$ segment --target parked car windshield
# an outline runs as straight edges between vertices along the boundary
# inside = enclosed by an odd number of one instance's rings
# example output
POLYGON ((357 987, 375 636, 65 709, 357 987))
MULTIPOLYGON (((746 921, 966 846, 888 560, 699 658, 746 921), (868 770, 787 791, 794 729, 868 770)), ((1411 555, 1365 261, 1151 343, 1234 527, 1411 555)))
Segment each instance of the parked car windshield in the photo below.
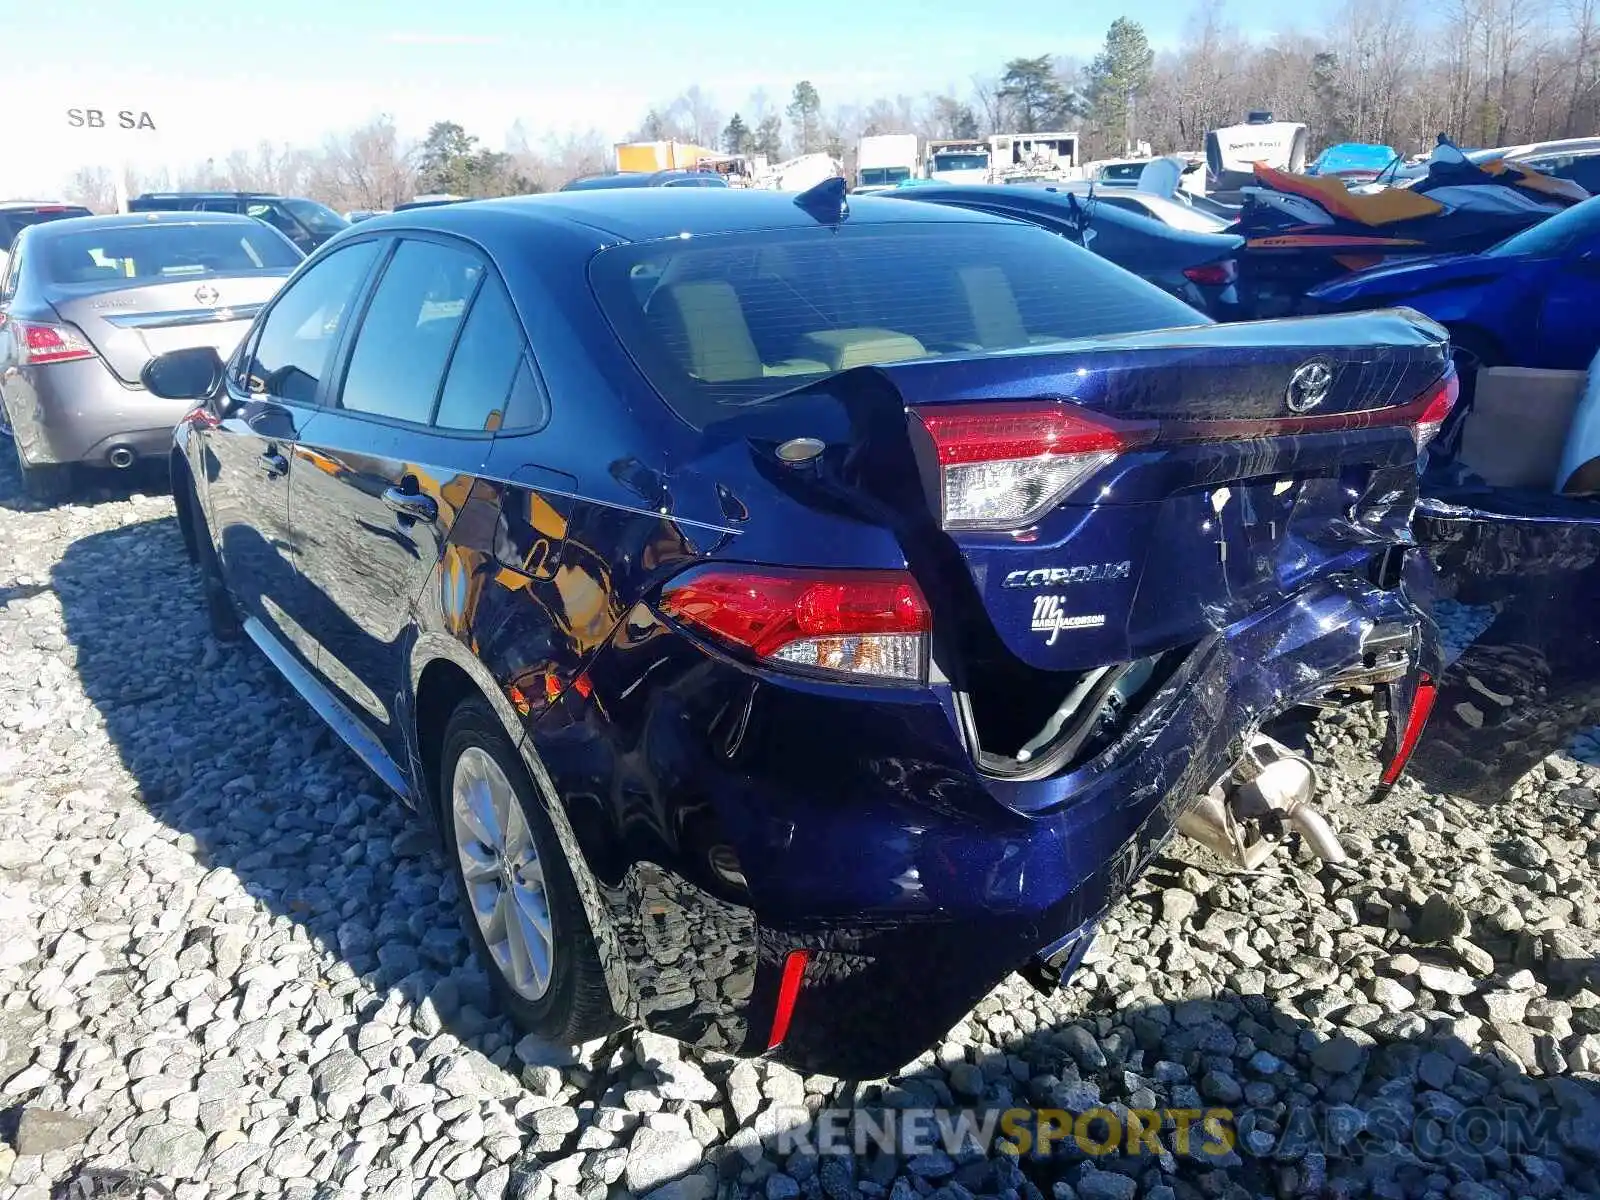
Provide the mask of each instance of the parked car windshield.
POLYGON ((685 420, 700 426, 735 407, 756 403, 832 373, 862 365, 1025 347, 1055 341, 1201 323, 1206 319, 1174 297, 1056 235, 1018 223, 905 223, 781 230, 624 245, 597 253, 591 265, 591 284, 614 329, 647 378, 685 420))
POLYGON ((936 154, 933 158, 933 167, 934 171, 986 170, 989 165, 989 155, 981 153, 951 153, 949 154, 936 154))
POLYGON ((1486 253, 1498 256, 1516 256, 1538 258, 1557 257, 1567 252, 1580 240, 1600 232, 1600 196, 1572 206, 1490 248, 1486 253))
POLYGON ((314 235, 331 235, 347 228, 350 223, 329 208, 319 203, 301 198, 288 198, 283 201, 284 207, 314 235))
POLYGON ((291 271, 304 257, 278 234, 254 223, 230 222, 219 224, 158 224, 94 229, 51 236, 44 246, 44 275, 49 282, 66 284, 147 282, 155 280, 249 273, 264 270, 291 271))

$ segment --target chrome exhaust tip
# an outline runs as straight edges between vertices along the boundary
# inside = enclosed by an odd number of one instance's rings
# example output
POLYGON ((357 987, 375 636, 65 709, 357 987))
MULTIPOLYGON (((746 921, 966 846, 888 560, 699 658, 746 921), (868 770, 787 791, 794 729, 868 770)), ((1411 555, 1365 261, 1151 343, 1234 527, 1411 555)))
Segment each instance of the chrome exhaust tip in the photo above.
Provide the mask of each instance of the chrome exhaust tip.
POLYGON ((136 454, 132 449, 126 446, 118 446, 111 449, 106 457, 111 466, 120 470, 125 470, 131 467, 136 460, 136 454))

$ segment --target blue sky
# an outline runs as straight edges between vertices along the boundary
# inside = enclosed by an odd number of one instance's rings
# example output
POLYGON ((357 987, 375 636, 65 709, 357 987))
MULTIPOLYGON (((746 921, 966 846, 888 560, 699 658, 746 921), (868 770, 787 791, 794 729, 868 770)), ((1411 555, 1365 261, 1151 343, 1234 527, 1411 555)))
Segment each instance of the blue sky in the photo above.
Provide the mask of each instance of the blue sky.
MULTIPOLYGON (((1003 5, 892 0, 815 0, 780 4, 765 0, 607 0, 603 3, 515 4, 482 0, 278 0, 248 7, 228 0, 78 0, 69 9, 23 0, 0 0, 9 53, 0 93, 13 95, 10 113, 41 111, 60 136, 41 138, 38 126, 0 134, 0 194, 46 185, 84 162, 182 163, 269 141, 309 144, 385 111, 411 136, 436 119, 455 119, 497 149, 517 118, 534 136, 595 128, 608 138, 622 137, 648 106, 698 82, 727 114, 764 86, 780 108, 795 80, 809 77, 828 105, 954 88, 965 94, 973 73, 993 73, 1007 57, 1047 53, 1089 56, 1118 14, 1140 20, 1158 47, 1177 45, 1195 0, 1008 0, 1003 5), (87 106, 149 111, 157 134, 69 128, 64 110, 87 106)), ((1268 34, 1308 20, 1321 8, 1254 0, 1231 0, 1226 15, 1242 28, 1268 34)))

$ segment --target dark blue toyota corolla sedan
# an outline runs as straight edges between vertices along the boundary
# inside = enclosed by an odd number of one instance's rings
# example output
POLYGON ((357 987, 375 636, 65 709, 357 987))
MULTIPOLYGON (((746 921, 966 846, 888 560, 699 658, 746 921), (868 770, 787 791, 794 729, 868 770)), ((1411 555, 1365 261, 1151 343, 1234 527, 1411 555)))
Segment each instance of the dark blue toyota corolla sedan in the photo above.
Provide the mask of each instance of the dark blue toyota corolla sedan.
POLYGON ((1420 450, 1454 393, 1442 330, 1403 313, 1226 327, 1045 230, 944 206, 845 199, 834 181, 799 197, 710 189, 597 191, 440 207, 366 220, 319 250, 278 293, 226 365, 208 350, 154 359, 144 376, 156 394, 199 401, 176 432, 172 463, 181 529, 203 573, 218 635, 246 634, 400 797, 437 825, 461 885, 466 923, 511 1013, 527 1028, 574 1041, 630 1020, 696 1043, 860 1079, 910 1060, 1014 968, 1048 986, 1075 966, 1102 914, 1264 729, 1337 688, 1383 684, 1396 714, 1390 778, 1415 739, 1438 654, 1408 529, 1420 450))

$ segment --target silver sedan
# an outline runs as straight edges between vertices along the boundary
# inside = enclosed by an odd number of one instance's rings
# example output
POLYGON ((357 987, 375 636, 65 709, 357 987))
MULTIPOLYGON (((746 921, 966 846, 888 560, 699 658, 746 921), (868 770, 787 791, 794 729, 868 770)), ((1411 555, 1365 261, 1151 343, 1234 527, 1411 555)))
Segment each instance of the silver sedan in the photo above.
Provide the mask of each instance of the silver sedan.
POLYGON ((173 427, 190 406, 153 397, 140 383, 140 372, 151 358, 168 350, 208 345, 229 356, 259 310, 303 259, 301 251, 276 230, 247 216, 193 212, 79 217, 32 226, 19 233, 0 285, 0 432, 9 432, 26 490, 37 499, 58 500, 70 492, 75 464, 127 469, 143 456, 168 453, 173 427))

